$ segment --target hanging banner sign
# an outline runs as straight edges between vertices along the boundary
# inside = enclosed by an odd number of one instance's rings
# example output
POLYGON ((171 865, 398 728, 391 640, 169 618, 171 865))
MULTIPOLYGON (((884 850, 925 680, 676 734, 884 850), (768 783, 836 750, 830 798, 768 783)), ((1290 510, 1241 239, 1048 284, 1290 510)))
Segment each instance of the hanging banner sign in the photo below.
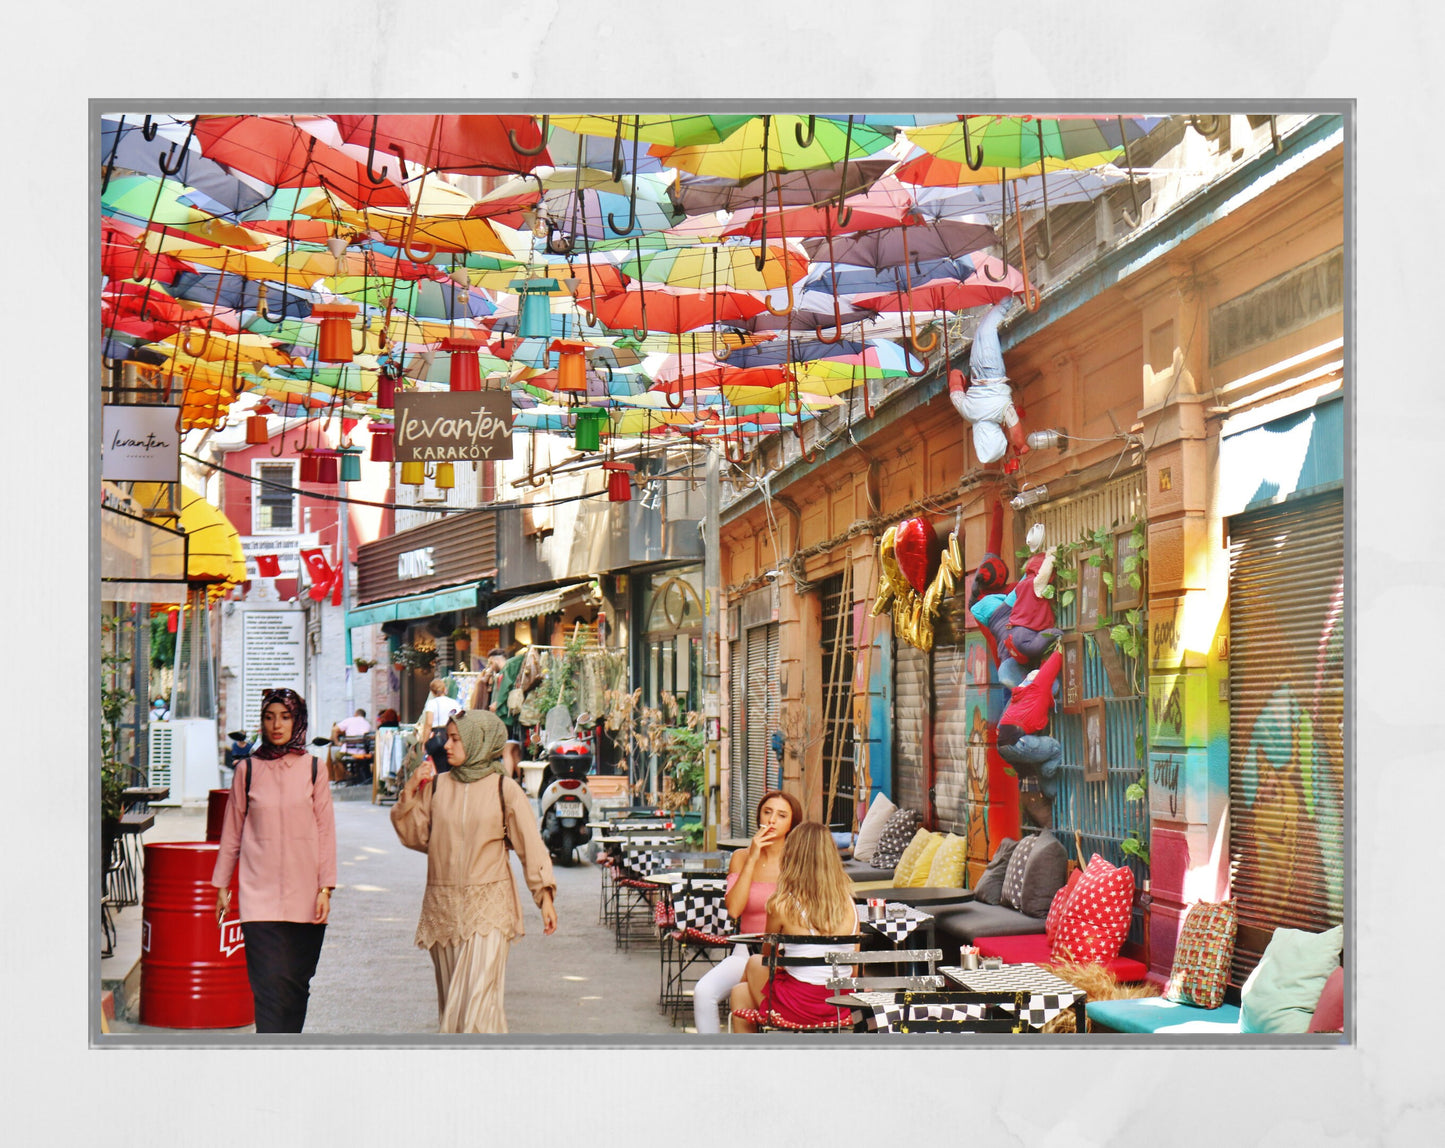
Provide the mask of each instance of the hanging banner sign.
POLYGON ((180 407, 172 406, 105 404, 103 408, 103 452, 102 479, 116 481, 176 482, 180 480, 180 407))
POLYGON ((395 458, 396 462, 463 461, 485 461, 512 458, 512 411, 510 391, 469 391, 465 392, 417 393, 397 394, 395 398, 395 458))
POLYGON ((259 731, 261 711, 260 702, 262 689, 289 688, 306 695, 305 616, 301 609, 289 610, 249 610, 242 620, 242 668, 241 679, 243 726, 248 731, 259 731))

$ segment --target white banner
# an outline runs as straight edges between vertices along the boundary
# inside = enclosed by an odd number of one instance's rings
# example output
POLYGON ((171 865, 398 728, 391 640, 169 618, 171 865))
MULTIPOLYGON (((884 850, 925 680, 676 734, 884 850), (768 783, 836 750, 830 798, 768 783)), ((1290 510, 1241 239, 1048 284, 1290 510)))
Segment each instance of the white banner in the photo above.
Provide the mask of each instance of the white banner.
POLYGON ((180 478, 179 448, 181 435, 179 429, 181 408, 172 406, 107 404, 103 406, 103 457, 102 478, 117 481, 179 482, 180 478))
POLYGON ((245 729, 255 734, 260 727, 260 698, 263 689, 290 688, 305 697, 305 616, 301 610, 248 610, 243 620, 242 712, 245 729))

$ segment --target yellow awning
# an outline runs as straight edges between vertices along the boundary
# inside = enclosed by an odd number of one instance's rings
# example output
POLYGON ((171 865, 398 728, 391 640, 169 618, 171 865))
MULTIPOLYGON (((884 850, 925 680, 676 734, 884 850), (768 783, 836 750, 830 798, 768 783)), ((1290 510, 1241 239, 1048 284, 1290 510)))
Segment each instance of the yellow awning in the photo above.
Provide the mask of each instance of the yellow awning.
POLYGON ((187 579, 192 582, 209 582, 213 593, 220 593, 247 580, 247 574, 239 534, 222 512, 206 501, 204 497, 189 488, 180 487, 181 507, 177 524, 187 534, 188 548, 187 579))

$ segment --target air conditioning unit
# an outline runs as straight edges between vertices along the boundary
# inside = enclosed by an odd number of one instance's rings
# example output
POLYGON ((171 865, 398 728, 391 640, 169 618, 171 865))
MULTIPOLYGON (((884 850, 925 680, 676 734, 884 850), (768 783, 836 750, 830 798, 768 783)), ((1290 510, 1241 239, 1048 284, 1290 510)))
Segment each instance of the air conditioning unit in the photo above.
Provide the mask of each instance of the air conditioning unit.
POLYGON ((191 718, 166 721, 151 721, 148 726, 149 764, 148 785, 165 786, 170 790, 168 799, 153 804, 178 805, 185 801, 207 800, 210 790, 219 786, 220 777, 216 719, 191 718))

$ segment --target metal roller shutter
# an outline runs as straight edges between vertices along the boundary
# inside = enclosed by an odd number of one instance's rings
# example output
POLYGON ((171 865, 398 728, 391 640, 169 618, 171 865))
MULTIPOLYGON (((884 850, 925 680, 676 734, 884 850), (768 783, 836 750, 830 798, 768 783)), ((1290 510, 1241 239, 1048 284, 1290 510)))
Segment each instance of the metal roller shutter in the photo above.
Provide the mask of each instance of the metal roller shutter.
MULTIPOLYGON (((1320 931, 1340 923, 1343 915, 1344 835, 1344 520, 1342 495, 1334 493, 1232 520, 1230 535, 1230 836, 1232 889, 1241 924, 1320 931)), ((1261 956, 1242 945, 1236 947, 1233 975, 1242 981, 1261 956)))
POLYGON ((927 804, 924 746, 931 694, 929 679, 930 655, 901 640, 895 640, 894 667, 895 678, 894 701, 894 747, 893 758, 894 780, 892 799, 896 805, 924 812, 927 804))
POLYGON ((735 640, 730 643, 729 717, 729 825, 734 834, 741 834, 746 827, 747 789, 746 752, 747 720, 745 704, 746 674, 745 641, 735 640))
POLYGON ((935 701, 935 720, 933 740, 935 829, 967 835, 967 804, 971 729, 968 704, 966 698, 965 645, 951 646, 936 646, 933 652, 933 677, 935 701))
MULTIPOLYGON (((771 759, 771 737, 779 722, 778 627, 776 623, 749 628, 746 638, 746 711, 744 722, 745 761, 739 773, 742 791, 734 798, 741 806, 733 831, 750 835, 756 831, 756 807, 763 793, 769 789, 769 763, 771 759)), ((734 666, 739 662, 738 642, 735 646, 734 666)))

